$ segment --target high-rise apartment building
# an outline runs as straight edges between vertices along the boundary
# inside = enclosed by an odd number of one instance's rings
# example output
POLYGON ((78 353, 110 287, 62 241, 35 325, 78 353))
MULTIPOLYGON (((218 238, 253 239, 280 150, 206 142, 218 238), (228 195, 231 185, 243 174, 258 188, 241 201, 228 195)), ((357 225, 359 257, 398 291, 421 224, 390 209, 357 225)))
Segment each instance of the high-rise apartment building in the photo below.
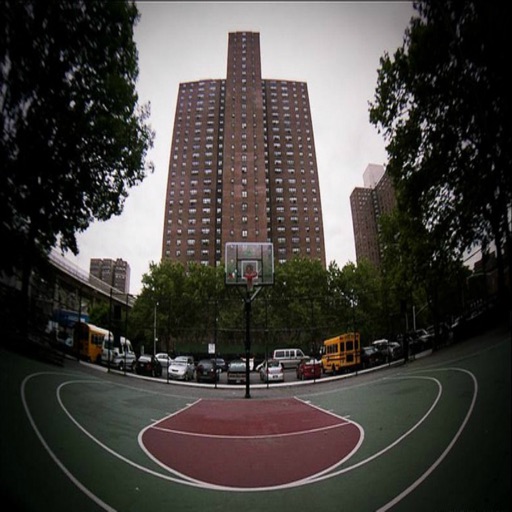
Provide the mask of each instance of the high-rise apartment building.
POLYGON ((284 262, 296 255, 319 259, 325 267, 325 253, 321 201, 312 123, 307 86, 305 82, 261 78, 260 43, 259 33, 250 32, 229 33, 227 78, 180 83, 172 139, 164 219, 162 258, 185 263, 194 262, 216 266, 222 261, 226 242, 273 242, 276 262, 284 262))
POLYGON ((382 165, 369 164, 363 175, 364 187, 356 187, 350 197, 356 253, 356 261, 359 262, 363 259, 367 259, 380 269, 382 255, 379 240, 379 219, 381 215, 389 213, 394 209, 396 202, 394 188, 388 175, 382 165))
POLYGON ((89 274, 118 290, 124 293, 129 293, 130 281, 130 267, 128 263, 120 258, 114 260, 107 258, 103 259, 99 258, 91 258, 89 274))

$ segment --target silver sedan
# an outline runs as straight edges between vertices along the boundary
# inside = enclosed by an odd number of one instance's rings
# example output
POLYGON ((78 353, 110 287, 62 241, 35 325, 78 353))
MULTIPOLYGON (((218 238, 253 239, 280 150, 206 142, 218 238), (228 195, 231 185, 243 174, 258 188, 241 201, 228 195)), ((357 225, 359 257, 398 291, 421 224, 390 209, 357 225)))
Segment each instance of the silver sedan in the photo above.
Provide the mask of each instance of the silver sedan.
POLYGON ((171 363, 168 368, 168 375, 169 379, 182 380, 194 380, 195 365, 186 357, 176 357, 171 363))

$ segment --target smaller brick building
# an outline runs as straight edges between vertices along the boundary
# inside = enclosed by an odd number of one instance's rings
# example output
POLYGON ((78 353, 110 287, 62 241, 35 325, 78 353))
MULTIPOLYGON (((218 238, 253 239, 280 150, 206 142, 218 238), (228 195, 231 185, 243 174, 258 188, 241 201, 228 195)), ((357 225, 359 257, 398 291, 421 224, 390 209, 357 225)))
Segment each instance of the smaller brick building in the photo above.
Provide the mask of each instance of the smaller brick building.
POLYGON ((114 260, 107 258, 103 259, 99 258, 92 258, 90 261, 90 275, 97 278, 116 289, 124 293, 129 293, 130 281, 130 267, 127 262, 120 258, 114 260))
POLYGON ((363 259, 367 259, 378 268, 380 268, 382 255, 379 240, 379 219, 382 214, 390 213, 396 205, 395 191, 390 179, 382 165, 369 164, 363 175, 364 187, 356 187, 350 197, 356 255, 356 261, 359 262, 363 259))

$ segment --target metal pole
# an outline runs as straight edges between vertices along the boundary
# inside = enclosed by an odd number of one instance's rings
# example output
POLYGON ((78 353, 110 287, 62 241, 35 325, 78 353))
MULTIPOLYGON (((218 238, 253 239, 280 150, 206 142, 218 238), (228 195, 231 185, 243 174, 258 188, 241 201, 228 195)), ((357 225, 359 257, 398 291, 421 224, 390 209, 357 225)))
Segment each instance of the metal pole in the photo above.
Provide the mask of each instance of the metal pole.
POLYGON ((157 323, 156 317, 157 311, 158 302, 155 302, 154 311, 154 347, 153 354, 155 357, 156 353, 156 343, 157 339, 156 335, 157 323))
POLYGON ((266 379, 267 389, 269 388, 268 371, 268 301, 266 296, 265 301, 265 361, 267 366, 266 379))
POLYGON ((127 355, 127 351, 128 331, 128 311, 129 299, 129 295, 127 292, 126 296, 126 300, 125 321, 125 337, 124 358, 124 373, 126 376, 126 369, 127 363, 126 359, 127 355))
POLYGON ((250 391, 250 346, 251 342, 250 337, 250 327, 251 305, 251 300, 250 293, 248 290, 245 300, 246 327, 246 339, 245 343, 246 363, 246 391, 245 398, 251 398, 250 391))
POLYGON ((112 286, 110 289, 109 306, 108 325, 109 323, 108 331, 109 329, 108 336, 108 345, 107 362, 107 366, 108 372, 110 372, 111 346, 114 340, 111 340, 112 320, 112 286))

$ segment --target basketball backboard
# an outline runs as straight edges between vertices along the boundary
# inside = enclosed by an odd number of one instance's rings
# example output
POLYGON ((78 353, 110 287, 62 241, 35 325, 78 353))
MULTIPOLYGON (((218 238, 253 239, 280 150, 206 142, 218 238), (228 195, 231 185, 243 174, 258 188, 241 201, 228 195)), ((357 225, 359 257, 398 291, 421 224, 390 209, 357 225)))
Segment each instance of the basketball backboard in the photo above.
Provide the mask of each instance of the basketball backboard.
POLYGON ((225 250, 225 281, 226 285, 244 285, 257 286, 274 285, 274 268, 273 243, 267 243, 251 242, 245 243, 227 243, 225 250))

